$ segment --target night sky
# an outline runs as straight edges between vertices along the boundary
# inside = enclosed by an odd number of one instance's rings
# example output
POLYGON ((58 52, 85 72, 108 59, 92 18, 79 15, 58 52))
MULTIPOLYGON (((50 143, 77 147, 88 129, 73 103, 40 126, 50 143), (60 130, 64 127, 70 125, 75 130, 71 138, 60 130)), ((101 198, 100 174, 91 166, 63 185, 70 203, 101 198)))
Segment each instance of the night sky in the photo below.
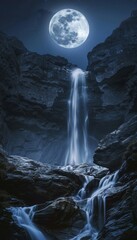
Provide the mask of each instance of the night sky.
POLYGON ((27 48, 32 51, 42 54, 49 54, 62 56, 68 59, 72 63, 76 64, 82 68, 86 68, 87 64, 87 53, 95 46, 99 43, 105 40, 112 32, 115 28, 119 26, 122 21, 130 16, 131 11, 137 9, 137 0, 0 0, 0 30, 8 34, 8 35, 15 36, 22 41, 27 48), (89 23, 90 27, 90 34, 87 40, 84 44, 77 48, 73 49, 65 49, 60 47, 53 42, 49 35, 48 28, 49 22, 51 18, 55 13, 64 8, 73 8, 83 13, 87 19, 89 23))

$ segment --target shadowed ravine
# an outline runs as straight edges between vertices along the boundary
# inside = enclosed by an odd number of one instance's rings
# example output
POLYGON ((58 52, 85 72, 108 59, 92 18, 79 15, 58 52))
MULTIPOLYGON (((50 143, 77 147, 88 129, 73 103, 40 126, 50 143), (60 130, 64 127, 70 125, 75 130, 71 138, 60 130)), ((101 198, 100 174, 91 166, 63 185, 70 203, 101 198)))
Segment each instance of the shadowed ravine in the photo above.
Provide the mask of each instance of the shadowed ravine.
MULTIPOLYGON (((68 149, 66 157, 65 165, 62 169, 68 172, 72 165, 73 166, 85 163, 87 164, 89 159, 89 152, 88 141, 87 126, 88 116, 86 104, 87 103, 86 88, 86 82, 85 73, 81 69, 77 69, 72 72, 71 77, 71 90, 69 102, 68 132, 68 149)), ((106 209, 106 203, 107 189, 113 187, 116 181, 117 177, 117 173, 109 175, 102 178, 99 183, 98 188, 93 191, 88 197, 86 194, 86 190, 87 186, 94 177, 86 175, 82 175, 85 179, 84 184, 80 191, 73 197, 71 198, 75 203, 85 214, 85 226, 79 232, 75 237, 68 239, 75 240, 80 240, 84 238, 89 239, 96 240, 99 231, 105 223, 106 209), (98 214, 96 215, 96 210, 98 214)), ((13 218, 17 225, 25 230, 28 234, 31 240, 49 240, 55 239, 49 234, 42 232, 33 222, 33 218, 37 210, 36 211, 35 205, 31 207, 23 207, 11 208, 10 210, 12 213, 13 218)))

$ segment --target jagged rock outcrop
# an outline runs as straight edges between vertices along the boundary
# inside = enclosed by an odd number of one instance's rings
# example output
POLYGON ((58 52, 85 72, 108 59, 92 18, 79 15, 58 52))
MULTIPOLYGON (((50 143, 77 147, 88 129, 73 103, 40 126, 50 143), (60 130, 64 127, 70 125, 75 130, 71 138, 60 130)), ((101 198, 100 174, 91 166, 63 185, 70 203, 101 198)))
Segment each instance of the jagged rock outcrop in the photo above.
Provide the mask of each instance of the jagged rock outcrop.
POLYGON ((116 170, 120 168, 124 160, 124 158, 123 154, 129 144, 137 140, 137 115, 135 115, 135 116, 125 123, 121 125, 118 129, 109 134, 103 139, 100 142, 98 147, 95 152, 94 157, 94 162, 99 165, 109 168, 112 171, 116 170))
MULTIPOLYGON (((7 202, 5 199, 5 203, 8 202, 9 197, 13 199, 13 205, 16 204, 16 199, 18 199, 17 203, 18 205, 18 201, 24 202, 24 204, 31 205, 43 203, 47 201, 53 200, 59 197, 66 196, 70 196, 76 194, 78 190, 82 187, 84 181, 84 177, 79 173, 74 173, 71 171, 64 171, 61 169, 51 167, 26 158, 15 156, 11 157, 2 152, 1 150, 0 163, 1 168, 0 173, 0 193, 5 191, 5 198, 7 196, 7 202)), ((10 204, 12 205, 12 201, 10 204)))
MULTIPOLYGON (((8 199, 13 198, 13 204, 18 205, 18 201, 27 205, 31 205, 44 203, 44 202, 53 200, 59 197, 66 197, 74 195, 80 190, 84 183, 85 179, 83 175, 85 174, 88 176, 93 176, 93 179, 96 178, 100 179, 109 173, 109 169, 95 165, 81 165, 73 168, 61 168, 55 167, 45 164, 26 158, 18 156, 9 156, 0 146, 0 193, 2 193, 2 199, 4 195, 5 198, 4 202, 8 204, 8 199), (3 196, 3 191, 5 193, 3 196), (7 200, 5 199, 7 195, 7 200), (18 200, 16 203, 16 199, 18 200)), ((2 200, 0 197, 1 202, 2 204, 2 200)), ((10 204, 12 205, 12 201, 10 204)))
POLYGON ((67 104, 70 87, 70 72, 74 65, 69 64, 67 60, 61 57, 56 57, 49 55, 44 55, 42 56, 36 53, 30 52, 24 47, 22 43, 15 38, 8 37, 4 34, 0 32, 0 113, 0 125, 1 129, 0 136, 0 141, 9 153, 25 156, 41 161, 60 164, 64 157, 65 151, 65 142, 67 130, 67 104), (62 144, 62 150, 58 147, 62 144), (54 146, 54 152, 53 149, 53 144, 54 146))
POLYGON ((96 137, 100 139, 110 132, 116 129, 120 125, 126 121, 137 113, 137 94, 136 96, 137 88, 137 58, 136 54, 137 50, 137 15, 135 10, 130 17, 120 25, 120 27, 113 31, 112 35, 106 39, 106 41, 96 46, 88 55, 88 71, 90 71, 88 83, 89 87, 89 104, 90 130, 96 137))

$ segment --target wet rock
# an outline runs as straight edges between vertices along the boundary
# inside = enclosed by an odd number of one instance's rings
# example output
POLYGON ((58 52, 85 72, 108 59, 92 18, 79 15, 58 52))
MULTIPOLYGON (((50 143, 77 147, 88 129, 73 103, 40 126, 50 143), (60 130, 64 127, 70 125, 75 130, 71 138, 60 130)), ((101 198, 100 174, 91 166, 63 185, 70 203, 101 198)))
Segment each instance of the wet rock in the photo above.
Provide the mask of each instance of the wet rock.
POLYGON ((10 214, 6 209, 2 210, 0 206, 0 229, 1 239, 10 240, 16 240, 14 239, 21 240, 29 240, 28 236, 25 231, 16 225, 13 221, 11 216, 11 212, 10 214))
POLYGON ((99 185, 99 181, 101 181, 97 178, 92 179, 86 186, 86 190, 85 188, 86 193, 87 194, 85 195, 90 197, 93 192, 97 189, 99 185))
POLYGON ((61 168, 65 170, 65 171, 72 172, 73 172, 77 174, 80 174, 88 176, 93 176, 93 177, 101 179, 103 177, 107 174, 109 173, 109 169, 105 167, 100 166, 95 164, 87 164, 86 163, 76 166, 68 166, 61 168))
MULTIPOLYGON (((133 237, 134 240, 137 233, 137 226, 135 220, 134 222, 133 209, 132 201, 131 197, 132 193, 132 189, 130 189, 133 185, 131 184, 130 183, 123 193, 123 195, 121 191, 121 196, 113 198, 112 204, 108 206, 107 215, 107 217, 105 225, 99 234, 98 239, 99 240, 103 240, 101 239, 107 240, 112 239, 117 239, 119 240, 124 239, 124 237, 124 236, 129 237, 132 239, 131 237, 133 237)), ((125 238, 125 239, 129 239, 127 238, 125 238)), ((122 192, 122 187, 121 190, 122 192)))
POLYGON ((51 203, 47 203, 44 205, 40 206, 36 206, 34 217, 33 219, 36 224, 40 226, 51 234, 52 237, 57 237, 57 239, 69 239, 79 233, 80 229, 84 227, 86 216, 85 217, 85 212, 80 209, 73 200, 65 198, 59 198, 51 203))

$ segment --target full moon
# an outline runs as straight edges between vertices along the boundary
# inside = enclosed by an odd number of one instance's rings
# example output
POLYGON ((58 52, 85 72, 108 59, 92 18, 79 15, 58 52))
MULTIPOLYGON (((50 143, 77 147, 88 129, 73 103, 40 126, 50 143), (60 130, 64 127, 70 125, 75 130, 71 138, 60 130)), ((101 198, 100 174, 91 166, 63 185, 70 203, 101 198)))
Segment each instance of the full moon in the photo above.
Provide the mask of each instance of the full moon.
POLYGON ((54 42, 60 46, 66 48, 74 48, 78 47, 83 44, 86 40, 89 34, 89 25, 87 20, 84 15, 80 12, 76 10, 72 9, 63 9, 55 14, 51 19, 49 25, 49 33, 54 42))

